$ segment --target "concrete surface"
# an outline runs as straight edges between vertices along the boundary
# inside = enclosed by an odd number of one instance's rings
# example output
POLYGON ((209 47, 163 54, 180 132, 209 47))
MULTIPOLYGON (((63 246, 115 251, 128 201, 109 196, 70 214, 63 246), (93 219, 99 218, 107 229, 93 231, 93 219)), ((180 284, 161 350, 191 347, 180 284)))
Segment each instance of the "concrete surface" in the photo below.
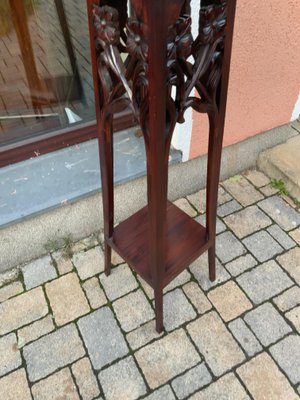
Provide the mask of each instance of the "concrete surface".
POLYGON ((300 153, 300 134, 295 137, 290 139, 286 142, 275 147, 260 154, 258 158, 258 167, 270 177, 278 180, 282 180, 291 196, 299 200, 300 202, 300 165, 299 161, 300 153))

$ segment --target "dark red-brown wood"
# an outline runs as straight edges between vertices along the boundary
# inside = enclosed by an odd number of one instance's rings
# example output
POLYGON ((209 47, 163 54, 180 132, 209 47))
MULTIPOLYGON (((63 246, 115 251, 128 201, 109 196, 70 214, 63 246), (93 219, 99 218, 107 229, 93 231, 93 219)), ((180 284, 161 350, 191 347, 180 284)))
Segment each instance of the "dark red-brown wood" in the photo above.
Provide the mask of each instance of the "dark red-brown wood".
POLYGON ((223 136, 234 20, 236 0, 202 0, 199 18, 199 34, 194 39, 191 32, 190 1, 186 0, 131 0, 133 14, 124 28, 127 12, 123 1, 112 0, 98 1, 88 0, 92 60, 102 177, 105 245, 105 271, 109 276, 111 265, 111 248, 115 249, 135 271, 139 274, 153 287, 155 298, 156 328, 159 333, 163 328, 163 288, 202 253, 208 249, 210 279, 215 280, 215 249, 217 197, 223 136), (185 110, 190 107, 209 116, 209 140, 207 186, 207 223, 205 228, 167 201, 168 179, 168 159, 173 131, 177 122, 183 123, 185 110), (113 174, 111 118, 116 107, 130 106, 143 132, 147 158, 147 178, 148 200, 147 206, 114 228, 113 174), (121 57, 121 53, 126 53, 126 59, 121 57))

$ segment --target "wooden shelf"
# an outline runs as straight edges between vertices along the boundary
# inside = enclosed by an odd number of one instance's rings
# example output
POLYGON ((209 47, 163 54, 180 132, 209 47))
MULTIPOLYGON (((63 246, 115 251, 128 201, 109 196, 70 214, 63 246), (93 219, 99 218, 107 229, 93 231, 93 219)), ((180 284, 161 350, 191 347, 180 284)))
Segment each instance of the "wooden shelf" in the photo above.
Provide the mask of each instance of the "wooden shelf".
MULTIPOLYGON (((166 264, 165 273, 163 279, 163 287, 167 285, 171 280, 181 272, 206 250, 208 249, 209 245, 207 238, 206 229, 172 203, 168 201, 166 223, 167 229, 166 252, 166 264)), ((148 216, 148 207, 146 206, 126 220, 119 224, 115 229, 112 238, 109 243, 122 258, 149 284, 153 287, 153 283, 151 271, 153 270, 149 264, 148 216)))

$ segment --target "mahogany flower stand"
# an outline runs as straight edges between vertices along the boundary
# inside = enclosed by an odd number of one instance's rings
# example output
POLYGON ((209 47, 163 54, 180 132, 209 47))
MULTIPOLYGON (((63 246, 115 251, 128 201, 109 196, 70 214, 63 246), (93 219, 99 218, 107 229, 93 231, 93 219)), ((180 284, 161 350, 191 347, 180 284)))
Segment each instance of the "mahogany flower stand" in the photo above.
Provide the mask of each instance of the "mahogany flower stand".
POLYGON ((202 0, 198 20, 192 23, 199 26, 197 35, 192 36, 190 0, 130 0, 106 0, 100 1, 88 0, 89 25, 101 167, 105 245, 105 273, 109 276, 111 268, 111 249, 115 250, 154 290, 155 300, 156 328, 159 333, 163 330, 163 288, 204 252, 208 250, 210 280, 215 280, 215 251, 217 199, 231 53, 236 0, 202 0), (209 121, 209 140, 207 174, 207 186, 206 227, 202 226, 167 200, 168 172, 168 161, 172 135, 176 124, 184 122, 184 113, 189 106, 198 112, 207 114, 209 121), (147 181, 148 205, 114 228, 113 143, 112 119, 115 113, 123 110, 130 107, 143 133, 147 159, 147 181))

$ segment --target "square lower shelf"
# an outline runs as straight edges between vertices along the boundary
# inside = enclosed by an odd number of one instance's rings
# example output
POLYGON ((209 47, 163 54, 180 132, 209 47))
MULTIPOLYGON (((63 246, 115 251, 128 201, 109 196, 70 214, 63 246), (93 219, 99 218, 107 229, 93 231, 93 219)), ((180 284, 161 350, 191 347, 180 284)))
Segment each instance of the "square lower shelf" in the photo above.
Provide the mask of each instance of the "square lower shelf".
MULTIPOLYGON (((206 229, 172 203, 168 201, 167 210, 167 229, 166 252, 166 263, 163 281, 164 288, 168 283, 188 266, 205 251, 209 248, 209 243, 207 237, 206 229)), ((149 284, 153 287, 152 271, 149 260, 148 221, 148 208, 146 206, 130 217, 118 225, 115 229, 112 239, 107 243, 149 284)))

